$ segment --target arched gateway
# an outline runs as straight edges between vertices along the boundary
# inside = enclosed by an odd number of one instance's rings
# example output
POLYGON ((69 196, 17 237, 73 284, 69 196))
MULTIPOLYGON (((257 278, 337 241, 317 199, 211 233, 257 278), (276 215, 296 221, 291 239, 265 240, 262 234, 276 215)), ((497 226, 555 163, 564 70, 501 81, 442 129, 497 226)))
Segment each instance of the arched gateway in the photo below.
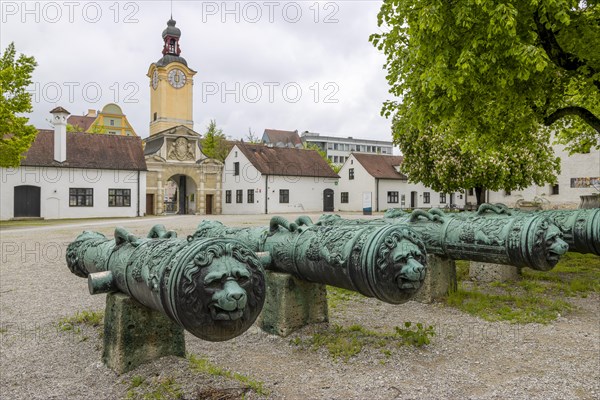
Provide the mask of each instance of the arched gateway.
POLYGON ((150 66, 148 72, 150 91, 150 136, 144 140, 144 152, 148 170, 147 177, 146 214, 178 213, 183 214, 221 214, 221 181, 223 164, 216 160, 207 158, 201 151, 200 135, 193 130, 192 88, 195 71, 188 67, 187 61, 180 55, 179 40, 182 33, 171 18, 162 34, 164 45, 161 58, 150 66), (168 182, 173 182, 176 189, 168 189, 174 186, 168 182))

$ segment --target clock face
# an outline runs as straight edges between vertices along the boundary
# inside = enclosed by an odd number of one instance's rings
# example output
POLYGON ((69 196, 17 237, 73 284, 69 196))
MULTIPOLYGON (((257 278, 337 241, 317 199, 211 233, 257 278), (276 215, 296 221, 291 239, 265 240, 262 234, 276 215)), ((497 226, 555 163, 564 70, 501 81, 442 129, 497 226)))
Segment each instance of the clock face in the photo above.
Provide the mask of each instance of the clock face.
POLYGON ((179 69, 172 69, 168 74, 168 80, 171 85, 175 88, 180 88, 184 86, 186 81, 186 77, 184 73, 179 69))
POLYGON ((158 85, 158 74, 157 70, 155 70, 152 76, 152 85, 153 89, 156 89, 158 85))

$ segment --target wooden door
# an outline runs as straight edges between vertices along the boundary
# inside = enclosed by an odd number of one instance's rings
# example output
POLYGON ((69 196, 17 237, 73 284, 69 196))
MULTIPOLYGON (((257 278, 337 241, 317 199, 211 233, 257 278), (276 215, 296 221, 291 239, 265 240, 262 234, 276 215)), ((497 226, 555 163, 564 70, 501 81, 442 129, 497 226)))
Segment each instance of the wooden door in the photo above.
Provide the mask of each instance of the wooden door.
POLYGON ((40 187, 27 185, 23 185, 14 187, 14 218, 25 217, 40 217, 40 187))

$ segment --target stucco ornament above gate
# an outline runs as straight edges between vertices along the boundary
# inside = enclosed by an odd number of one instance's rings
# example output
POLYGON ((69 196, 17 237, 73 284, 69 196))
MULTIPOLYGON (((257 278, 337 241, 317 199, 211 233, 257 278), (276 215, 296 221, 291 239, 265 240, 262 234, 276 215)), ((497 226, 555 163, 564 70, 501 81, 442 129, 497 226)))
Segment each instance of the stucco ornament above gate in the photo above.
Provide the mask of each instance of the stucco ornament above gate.
POLYGON ((170 144, 168 155, 168 159, 176 159, 180 161, 195 160, 195 154, 194 149, 193 142, 188 141, 188 138, 180 137, 170 144))

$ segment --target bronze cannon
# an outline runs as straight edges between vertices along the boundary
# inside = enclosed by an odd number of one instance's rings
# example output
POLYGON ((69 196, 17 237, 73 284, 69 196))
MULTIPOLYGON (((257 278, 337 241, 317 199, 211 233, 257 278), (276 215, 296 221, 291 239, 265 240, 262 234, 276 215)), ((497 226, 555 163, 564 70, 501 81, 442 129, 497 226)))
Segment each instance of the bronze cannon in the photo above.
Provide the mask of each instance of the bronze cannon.
POLYGON ((66 256, 69 269, 76 275, 88 278, 89 292, 93 294, 119 291, 128 295, 147 307, 161 312, 194 335, 204 340, 221 341, 233 338, 245 332, 255 321, 262 309, 265 297, 265 280, 263 267, 255 253, 242 243, 231 238, 194 240, 177 239, 176 234, 159 225, 152 228, 147 238, 138 238, 120 227, 115 230, 114 239, 110 239, 99 233, 86 231, 80 235, 68 247, 66 256))
POLYGON ((349 220, 333 215, 325 215, 316 223, 324 225, 353 225, 370 224, 374 225, 397 224, 407 224, 422 237, 428 253, 456 260, 466 260, 511 265, 545 271, 552 269, 569 247, 563 240, 561 231, 544 216, 533 214, 507 215, 503 213, 499 214, 487 208, 481 208, 477 213, 467 213, 463 216, 452 217, 436 209, 428 211, 418 210, 408 213, 398 210, 388 211, 383 219, 365 220, 349 220))
POLYGON ((376 226, 367 224, 359 226, 326 226, 316 225, 307 217, 300 217, 293 223, 281 217, 272 217, 269 227, 245 228, 232 228, 215 221, 202 221, 193 236, 193 240, 201 240, 209 237, 218 238, 236 238, 257 252, 269 252, 264 263, 266 269, 288 273, 306 281, 330 285, 351 290, 394 304, 405 302, 415 294, 424 280, 426 271, 426 253, 423 243, 417 234, 408 227, 401 225, 376 226))

